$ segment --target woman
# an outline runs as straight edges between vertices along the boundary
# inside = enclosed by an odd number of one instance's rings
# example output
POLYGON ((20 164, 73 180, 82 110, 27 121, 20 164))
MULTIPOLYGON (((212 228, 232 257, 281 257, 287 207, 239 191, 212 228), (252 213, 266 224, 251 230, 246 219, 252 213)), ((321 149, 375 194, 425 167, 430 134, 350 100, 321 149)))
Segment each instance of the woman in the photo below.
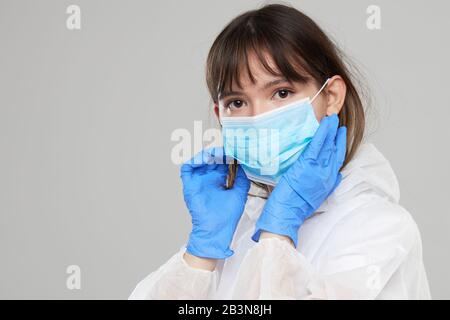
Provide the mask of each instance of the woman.
POLYGON ((315 22, 294 8, 283 5, 267 5, 258 10, 249 11, 235 18, 220 34, 211 48, 207 63, 207 81, 216 114, 223 130, 224 147, 205 150, 181 167, 185 203, 192 217, 193 228, 186 245, 161 267, 139 283, 129 299, 429 299, 430 294, 422 257, 421 237, 418 228, 409 213, 399 205, 399 185, 390 164, 372 144, 362 143, 365 119, 360 95, 337 49, 315 22))

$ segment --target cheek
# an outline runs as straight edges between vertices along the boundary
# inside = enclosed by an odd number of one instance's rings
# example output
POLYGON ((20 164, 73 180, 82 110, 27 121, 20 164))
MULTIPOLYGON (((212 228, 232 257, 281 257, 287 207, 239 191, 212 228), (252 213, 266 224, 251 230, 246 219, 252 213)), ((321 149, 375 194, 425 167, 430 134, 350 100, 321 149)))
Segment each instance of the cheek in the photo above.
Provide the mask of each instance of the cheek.
POLYGON ((312 103, 313 107, 316 118, 318 120, 319 124, 320 122, 325 115, 326 117, 326 110, 327 110, 326 106, 325 101, 323 98, 319 97, 312 103))

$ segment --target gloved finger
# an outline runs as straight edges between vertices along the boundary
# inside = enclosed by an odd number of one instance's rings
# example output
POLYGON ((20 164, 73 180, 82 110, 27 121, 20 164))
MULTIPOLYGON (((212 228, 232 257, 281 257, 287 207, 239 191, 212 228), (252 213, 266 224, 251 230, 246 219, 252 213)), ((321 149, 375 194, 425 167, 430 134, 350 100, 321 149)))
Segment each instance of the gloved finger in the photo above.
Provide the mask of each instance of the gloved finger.
POLYGON ((250 180, 249 180, 241 166, 237 166, 236 178, 235 179, 234 186, 244 190, 246 188, 248 192, 248 190, 250 186, 250 180))
POLYGON ((213 169, 209 169, 208 171, 216 170, 217 171, 222 174, 228 174, 229 166, 225 164, 218 164, 216 165, 215 165, 213 169))
POLYGON ((204 162, 205 161, 209 165, 205 167, 205 172, 217 171, 221 173, 222 175, 226 175, 228 171, 228 167, 226 164, 226 160, 225 151, 223 147, 214 147, 212 148, 206 149, 204 162))
POLYGON ((216 165, 216 167, 214 171, 208 171, 209 178, 213 185, 220 186, 225 186, 228 173, 228 166, 224 164, 220 165, 216 165))
MULTIPOLYGON (((339 121, 339 117, 335 114, 333 114, 329 119, 330 122, 329 125, 326 138, 325 139, 323 146, 321 150, 321 154, 326 153, 328 153, 323 155, 327 158, 328 158, 335 149, 335 142, 338 129, 339 121)), ((319 156, 320 158, 320 153, 319 156)))
POLYGON ((186 162, 181 166, 181 175, 185 175, 192 174, 194 170, 208 165, 209 167, 204 169, 214 170, 216 168, 215 164, 222 164, 226 162, 225 151, 224 153, 223 147, 214 147, 212 148, 205 149, 198 153, 192 158, 186 162))
POLYGON ((204 162, 208 164, 224 164, 226 163, 226 159, 225 152, 223 147, 213 147, 211 148, 205 149, 203 154, 204 156, 204 162))
POLYGON ((336 150, 337 155, 337 159, 339 166, 339 168, 341 168, 345 160, 347 144, 347 126, 343 126, 338 129, 338 131, 336 137, 336 144, 337 152, 336 150))
POLYGON ((202 150, 202 151, 198 153, 193 157, 184 163, 182 165, 180 169, 180 175, 184 183, 186 178, 192 176, 193 172, 197 169, 205 165, 203 161, 204 157, 204 150, 202 150))
POLYGON ((318 156, 327 136, 330 122, 330 117, 324 117, 321 121, 319 127, 316 132, 310 143, 306 149, 305 152, 305 157, 308 158, 317 159, 318 156))
POLYGON ((335 139, 338 130, 339 120, 337 115, 333 114, 330 118, 330 121, 327 134, 324 143, 320 152, 318 156, 318 161, 322 166, 327 167, 332 159, 331 159, 334 155, 336 151, 335 139))
POLYGON ((324 168, 329 167, 330 163, 336 162, 336 147, 333 141, 333 144, 328 146, 324 146, 320 154, 319 155, 317 162, 324 168))

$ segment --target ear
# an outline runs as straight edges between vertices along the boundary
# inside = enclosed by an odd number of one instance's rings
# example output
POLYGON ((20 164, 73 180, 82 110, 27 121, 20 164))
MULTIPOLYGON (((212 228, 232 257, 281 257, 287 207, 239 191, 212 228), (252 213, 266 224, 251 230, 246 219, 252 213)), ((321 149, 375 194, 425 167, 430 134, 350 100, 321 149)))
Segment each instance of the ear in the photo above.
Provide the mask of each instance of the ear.
POLYGON ((337 75, 332 77, 329 81, 325 90, 327 98, 326 99, 326 113, 328 117, 334 113, 338 114, 341 110, 344 104, 345 99, 346 95, 346 85, 344 81, 341 76, 337 75))
POLYGON ((214 106, 214 112, 216 116, 218 121, 220 122, 220 116, 218 103, 215 103, 214 106))

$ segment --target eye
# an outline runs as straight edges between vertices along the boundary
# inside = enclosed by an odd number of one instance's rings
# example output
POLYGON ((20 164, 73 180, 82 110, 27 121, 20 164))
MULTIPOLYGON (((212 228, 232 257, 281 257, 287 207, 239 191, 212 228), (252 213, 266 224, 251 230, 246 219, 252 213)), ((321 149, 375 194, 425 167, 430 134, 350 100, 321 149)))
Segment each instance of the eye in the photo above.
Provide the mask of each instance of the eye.
POLYGON ((281 89, 279 90, 274 94, 277 95, 282 99, 286 99, 289 95, 293 93, 293 91, 286 89, 281 89))
POLYGON ((244 102, 241 100, 234 100, 230 102, 225 103, 226 107, 226 108, 231 109, 238 109, 242 107, 244 102))

